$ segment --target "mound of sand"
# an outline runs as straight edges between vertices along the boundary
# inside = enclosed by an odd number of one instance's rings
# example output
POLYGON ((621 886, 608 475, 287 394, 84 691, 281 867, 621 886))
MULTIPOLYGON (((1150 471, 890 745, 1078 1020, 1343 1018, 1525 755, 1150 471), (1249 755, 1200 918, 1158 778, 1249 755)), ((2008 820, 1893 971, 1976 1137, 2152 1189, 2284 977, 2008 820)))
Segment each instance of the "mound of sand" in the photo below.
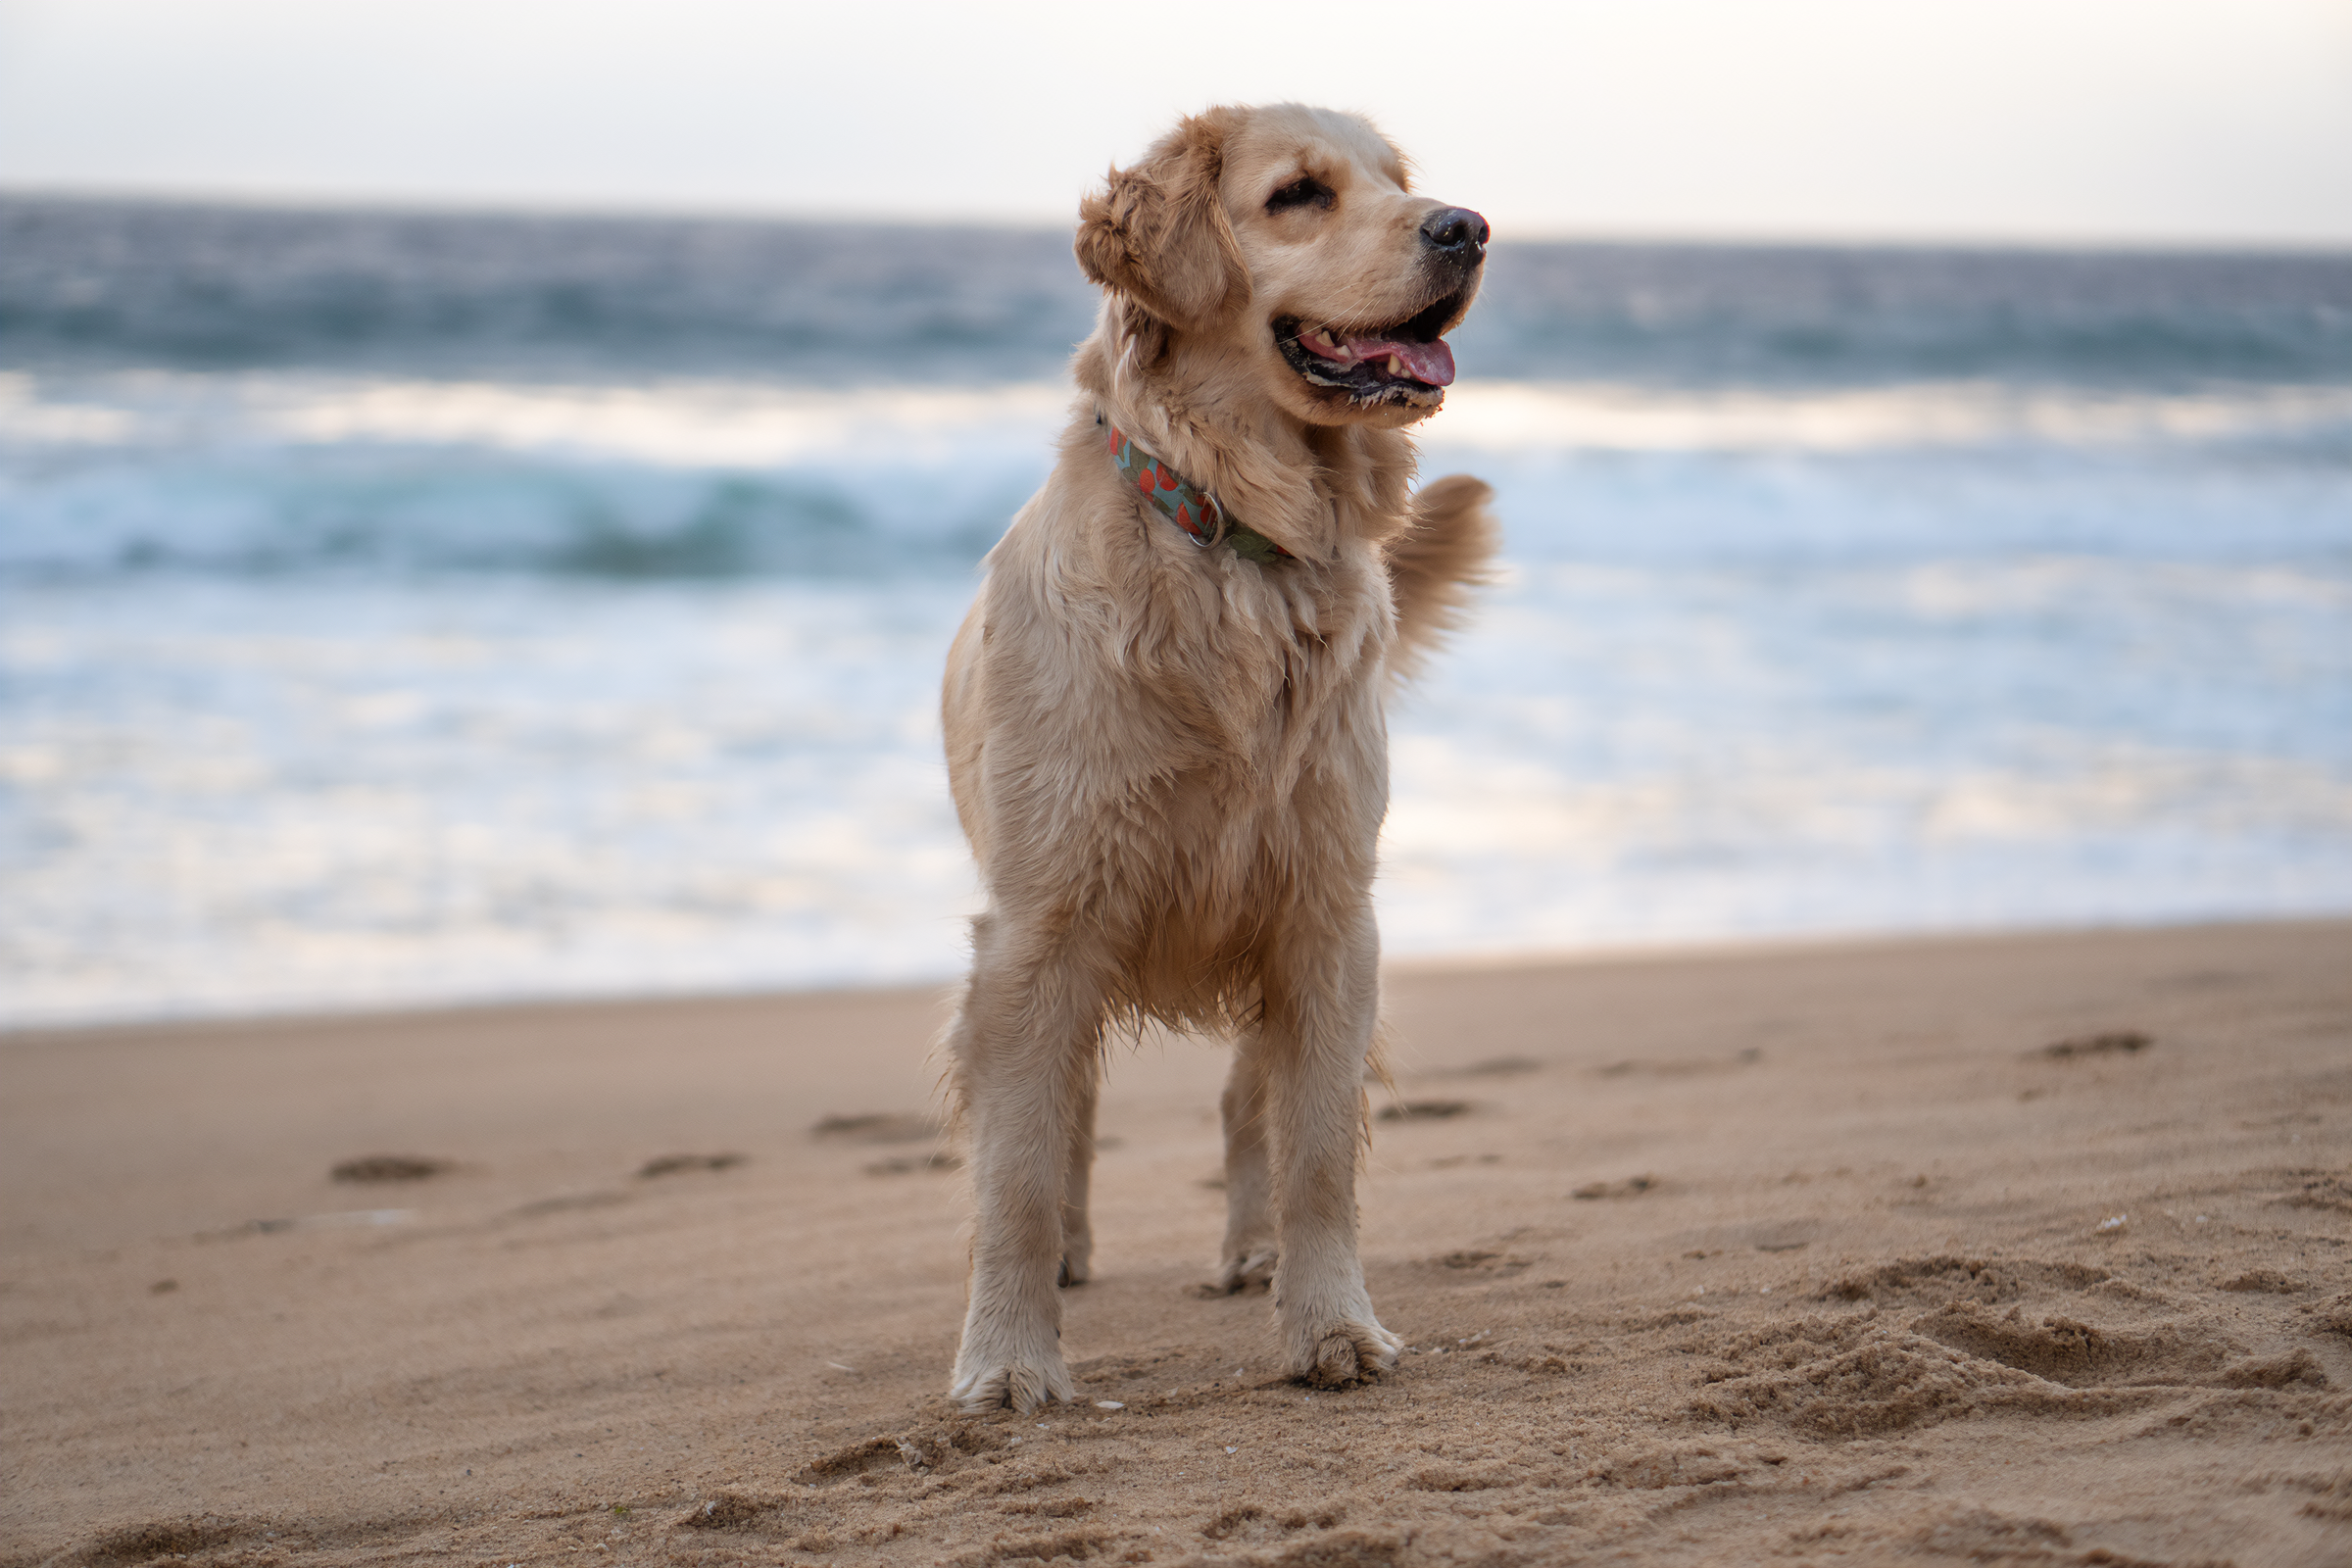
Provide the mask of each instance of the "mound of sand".
POLYGON ((961 1200, 923 1060, 938 999, 883 994, 21 1035, 0 1040, 5 1274, 0 1276, 0 1562, 90 1565, 660 1560, 775 1564, 1821 1562, 2344 1564, 2352 1549, 2352 927, 2342 923, 1805 949, 1393 976, 1400 1113, 1378 1120, 1364 1193, 1367 1270, 1385 1320, 1412 1345, 1398 1373, 1351 1390, 1314 1393, 1273 1375, 1266 1298, 1200 1294, 1220 1224, 1213 1050, 1160 1042, 1115 1063, 1104 1102, 1096 1282, 1068 1294, 1065 1332, 1084 1401, 1031 1416, 957 1417, 942 1396, 961 1307, 961 1200), (430 1175, 356 1189, 334 1173, 388 1149, 430 1175))

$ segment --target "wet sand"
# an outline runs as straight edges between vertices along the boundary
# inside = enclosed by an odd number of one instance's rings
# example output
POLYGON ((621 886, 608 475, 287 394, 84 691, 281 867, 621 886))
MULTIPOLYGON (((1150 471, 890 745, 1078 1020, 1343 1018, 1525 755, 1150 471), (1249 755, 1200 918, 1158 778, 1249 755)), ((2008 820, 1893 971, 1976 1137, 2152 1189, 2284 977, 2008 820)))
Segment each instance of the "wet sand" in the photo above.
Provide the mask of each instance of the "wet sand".
POLYGON ((1221 1225, 1213 1047, 1157 1042, 1114 1060, 1103 1104, 1095 1281, 1068 1295, 1064 1338, 1087 1402, 1025 1417, 957 1418, 942 1396, 961 1308, 962 1195, 931 1124, 936 994, 888 993, 500 1009, 0 1036, 0 1563, 796 1562, 1722 1563, 2340 1564, 2352 1560, 2352 922, 1767 949, 1543 964, 1406 969, 1390 977, 1399 1100, 1381 1089, 1363 1195, 1367 1270, 1383 1318, 1415 1348, 1374 1385, 1317 1394, 1274 1375, 1267 1298, 1200 1295, 1221 1225))

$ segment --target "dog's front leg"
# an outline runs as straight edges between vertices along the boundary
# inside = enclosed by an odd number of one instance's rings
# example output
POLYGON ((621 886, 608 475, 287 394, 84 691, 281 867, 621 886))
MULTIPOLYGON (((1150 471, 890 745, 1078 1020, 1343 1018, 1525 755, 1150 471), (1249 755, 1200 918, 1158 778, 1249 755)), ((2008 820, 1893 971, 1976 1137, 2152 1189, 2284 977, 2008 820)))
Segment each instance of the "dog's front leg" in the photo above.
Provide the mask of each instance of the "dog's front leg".
POLYGON ((1061 1219, 1062 1248, 1058 1283, 1066 1288, 1083 1284, 1091 1277, 1091 1230, 1090 1207, 1091 1170, 1095 1155, 1095 1127, 1101 1072, 1099 1059, 1090 1054, 1072 1105, 1066 1143, 1061 1219))
POLYGON ((1263 1041, 1275 1144, 1280 1256, 1273 1284, 1288 1371, 1322 1384, 1345 1383, 1394 1366, 1402 1341, 1377 1321, 1364 1282, 1357 1250, 1356 1168, 1364 1106, 1361 1080, 1378 1020, 1377 939, 1368 908, 1348 927, 1323 940, 1289 944, 1266 978, 1263 1041))
POLYGON ((1218 1266, 1217 1287, 1228 1294, 1269 1283, 1277 1262, 1277 1238, 1273 1200, 1264 1044, 1259 1031, 1251 1028, 1239 1043, 1221 1101, 1228 1225, 1218 1266))
POLYGON ((1055 1283, 1064 1257, 1064 1201, 1078 1107, 1091 1098, 1098 1066, 1101 993, 1081 965, 1062 956, 1024 954, 1029 945, 991 930, 979 921, 973 976, 952 1037, 956 1088, 969 1142, 976 1215, 966 1317, 951 1396, 971 1412, 1008 1405, 1023 1411, 1075 1393, 1059 1345, 1060 1300, 1055 1283))

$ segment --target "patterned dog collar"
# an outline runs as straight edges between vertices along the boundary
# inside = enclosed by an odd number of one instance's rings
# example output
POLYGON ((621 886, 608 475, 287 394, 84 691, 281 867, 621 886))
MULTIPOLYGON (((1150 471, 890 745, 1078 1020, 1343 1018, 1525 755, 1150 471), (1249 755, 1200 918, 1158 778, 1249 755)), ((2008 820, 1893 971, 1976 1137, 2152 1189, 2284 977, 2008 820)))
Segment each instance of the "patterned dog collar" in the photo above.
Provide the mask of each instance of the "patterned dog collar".
POLYGON ((1098 421, 1107 432, 1106 449, 1123 478, 1136 486, 1159 511, 1182 528, 1197 546, 1206 548, 1221 541, 1230 545, 1238 557, 1262 564, 1295 557, 1264 536, 1234 521, 1213 495, 1182 479, 1170 466, 1151 456, 1098 414, 1098 421))

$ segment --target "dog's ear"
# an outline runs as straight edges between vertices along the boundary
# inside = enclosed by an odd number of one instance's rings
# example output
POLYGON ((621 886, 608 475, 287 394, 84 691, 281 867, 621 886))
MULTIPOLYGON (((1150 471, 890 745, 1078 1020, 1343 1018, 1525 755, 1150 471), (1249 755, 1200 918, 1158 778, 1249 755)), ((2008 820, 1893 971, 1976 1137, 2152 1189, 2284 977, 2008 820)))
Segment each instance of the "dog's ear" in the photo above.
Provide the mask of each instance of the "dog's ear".
POLYGON ((1090 280, 1123 294, 1170 327, 1196 330, 1213 327, 1242 307, 1249 295, 1249 275, 1220 198, 1224 141, 1232 117, 1223 110, 1186 119, 1131 170, 1110 169, 1106 190, 1083 199, 1074 252, 1090 280))

